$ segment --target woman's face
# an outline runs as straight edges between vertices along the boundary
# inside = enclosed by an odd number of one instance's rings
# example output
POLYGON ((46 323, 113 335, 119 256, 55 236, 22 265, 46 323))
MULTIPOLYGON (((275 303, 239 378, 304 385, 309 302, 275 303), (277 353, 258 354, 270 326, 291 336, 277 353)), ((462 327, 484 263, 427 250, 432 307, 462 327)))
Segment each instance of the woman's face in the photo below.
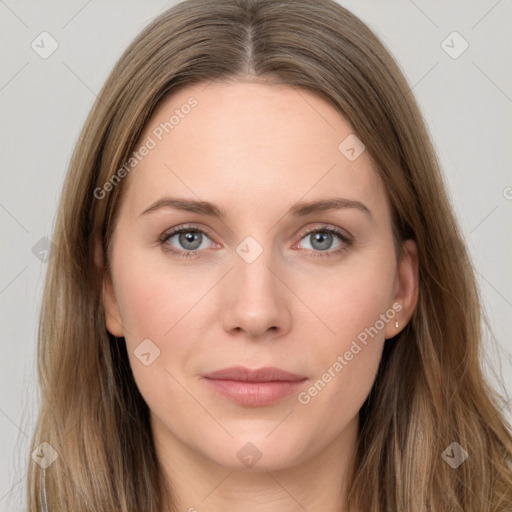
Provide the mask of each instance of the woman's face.
POLYGON ((111 260, 113 288, 107 279, 104 298, 109 332, 125 338, 135 381, 150 409, 156 443, 232 468, 265 470, 289 467, 309 459, 355 430, 359 410, 373 385, 385 339, 398 334, 412 314, 416 298, 414 243, 408 242, 409 256, 398 261, 393 242, 389 203, 368 153, 354 135, 351 126, 329 103, 309 92, 290 87, 247 82, 201 85, 185 88, 161 104, 146 127, 123 183, 114 186, 127 186, 114 233, 111 260), (235 365, 253 369, 276 367, 299 376, 293 384, 287 378, 279 382, 253 383, 204 378, 209 374, 235 365), (331 209, 312 205, 331 200, 331 209))

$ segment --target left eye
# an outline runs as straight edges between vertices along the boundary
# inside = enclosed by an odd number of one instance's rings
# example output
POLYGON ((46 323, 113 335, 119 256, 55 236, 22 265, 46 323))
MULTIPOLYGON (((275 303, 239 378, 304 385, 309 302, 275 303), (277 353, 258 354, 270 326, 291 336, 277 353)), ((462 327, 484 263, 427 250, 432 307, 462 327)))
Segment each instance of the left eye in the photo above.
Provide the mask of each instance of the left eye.
POLYGON ((334 238, 337 238, 343 242, 347 242, 348 239, 338 232, 334 230, 325 228, 323 229, 316 229, 307 233, 302 239, 305 240, 309 240, 312 247, 306 248, 318 251, 325 251, 332 248, 334 238))

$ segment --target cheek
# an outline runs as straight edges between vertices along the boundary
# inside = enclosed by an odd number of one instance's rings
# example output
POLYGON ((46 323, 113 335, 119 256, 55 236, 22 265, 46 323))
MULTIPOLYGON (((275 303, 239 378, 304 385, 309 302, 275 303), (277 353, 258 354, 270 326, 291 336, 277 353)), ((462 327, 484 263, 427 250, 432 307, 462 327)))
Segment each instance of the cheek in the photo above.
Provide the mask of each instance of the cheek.
POLYGON ((315 287, 311 286, 311 282, 303 282, 300 294, 308 297, 308 305, 319 317, 307 322, 311 328, 316 321, 318 332, 322 334, 316 338, 317 342, 313 347, 306 347, 315 377, 310 384, 298 398, 299 403, 322 416, 331 418, 333 431, 357 413, 371 389, 378 369, 385 340, 385 329, 390 322, 394 322, 392 291, 395 274, 394 254, 391 250, 368 253, 368 257, 338 268, 328 276, 321 274, 315 281, 315 287))
POLYGON ((148 403, 158 403, 171 392, 176 391, 175 397, 186 396, 179 387, 183 374, 189 370, 194 354, 204 352, 204 327, 205 319, 212 318, 211 301, 206 295, 215 281, 208 279, 190 266, 187 270, 183 267, 167 265, 163 268, 161 261, 150 258, 141 253, 139 257, 136 249, 131 249, 131 259, 118 261, 116 277, 116 287, 117 299, 119 303, 127 348, 134 377, 141 392, 148 403))
POLYGON ((127 245, 127 249, 118 254, 130 254, 130 257, 123 258, 119 257, 117 264, 117 296, 120 306, 123 325, 130 339, 134 344, 139 339, 149 338, 154 340, 157 344, 172 334, 175 325, 185 320, 187 312, 200 297, 207 290, 204 275, 198 277, 198 271, 194 272, 191 267, 186 268, 170 264, 162 254, 160 248, 154 248, 147 250, 139 248, 135 243, 127 245))
POLYGON ((123 282, 119 289, 123 326, 129 339, 134 343, 140 338, 149 338, 157 340, 172 327, 172 320, 176 318, 176 310, 180 294, 164 283, 154 281, 152 275, 146 272, 134 272, 121 277, 123 282))
POLYGON ((315 315, 311 315, 310 327, 316 321, 317 327, 323 334, 322 339, 326 342, 321 345, 330 353, 345 349, 356 338, 361 334, 360 339, 364 339, 364 333, 377 324, 381 339, 384 335, 385 324, 378 320, 392 307, 393 287, 395 275, 394 252, 385 250, 376 250, 366 252, 364 257, 354 257, 327 272, 323 269, 305 279, 298 280, 294 289, 298 295, 315 315))
POLYGON ((138 388, 151 410, 159 412, 176 409, 186 412, 191 406, 190 400, 179 383, 184 383, 183 370, 194 351, 198 350, 196 340, 200 339, 191 321, 195 309, 187 313, 195 301, 189 300, 185 297, 186 287, 180 287, 179 283, 157 279, 147 269, 141 272, 125 274, 121 290, 123 323, 126 327, 125 339, 132 372, 138 388))

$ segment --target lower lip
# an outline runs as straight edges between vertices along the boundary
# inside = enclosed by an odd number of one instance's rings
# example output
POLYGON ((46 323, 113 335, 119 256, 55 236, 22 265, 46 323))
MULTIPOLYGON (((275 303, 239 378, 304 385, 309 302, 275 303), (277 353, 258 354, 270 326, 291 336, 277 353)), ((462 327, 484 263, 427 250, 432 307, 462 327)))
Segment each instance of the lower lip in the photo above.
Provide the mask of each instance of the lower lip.
POLYGON ((297 381, 250 382, 228 380, 204 378, 207 384, 219 393, 232 401, 242 405, 255 407, 268 405, 276 402, 293 393, 297 392, 307 379, 297 381))

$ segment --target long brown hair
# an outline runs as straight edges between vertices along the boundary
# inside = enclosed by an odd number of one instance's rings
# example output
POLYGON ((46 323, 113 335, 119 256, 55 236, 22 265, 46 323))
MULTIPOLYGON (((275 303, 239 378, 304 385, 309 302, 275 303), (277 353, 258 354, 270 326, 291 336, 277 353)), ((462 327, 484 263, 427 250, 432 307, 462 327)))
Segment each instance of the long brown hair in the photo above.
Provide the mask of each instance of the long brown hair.
POLYGON ((94 247, 97 240, 103 248, 107 273, 109 247, 126 179, 115 183, 101 198, 99 192, 128 161, 149 118, 161 100, 185 86, 215 80, 255 79, 310 90, 328 100, 351 124, 375 162, 391 203, 393 227, 397 240, 415 239, 419 257, 419 300, 411 321, 396 337, 387 342, 375 384, 360 413, 360 429, 353 478, 349 481, 348 511, 358 506, 366 512, 427 511, 498 512, 512 509, 512 431, 500 411, 504 401, 485 380, 482 369, 482 314, 474 272, 443 183, 436 156, 418 106, 402 73, 387 49, 364 23, 333 0, 186 0, 163 13, 141 32, 116 63, 88 117, 73 154, 65 182, 53 239, 56 249, 49 262, 39 328, 38 355, 41 407, 31 449, 46 441, 59 456, 46 468, 29 459, 28 498, 30 512, 51 511, 163 512, 164 492, 173 493, 164 482, 152 441, 148 408, 137 388, 130 369, 125 344, 107 332, 101 294, 101 275, 96 272, 94 247), (443 460, 442 453, 455 441, 469 454, 467 460, 455 469, 443 460))

